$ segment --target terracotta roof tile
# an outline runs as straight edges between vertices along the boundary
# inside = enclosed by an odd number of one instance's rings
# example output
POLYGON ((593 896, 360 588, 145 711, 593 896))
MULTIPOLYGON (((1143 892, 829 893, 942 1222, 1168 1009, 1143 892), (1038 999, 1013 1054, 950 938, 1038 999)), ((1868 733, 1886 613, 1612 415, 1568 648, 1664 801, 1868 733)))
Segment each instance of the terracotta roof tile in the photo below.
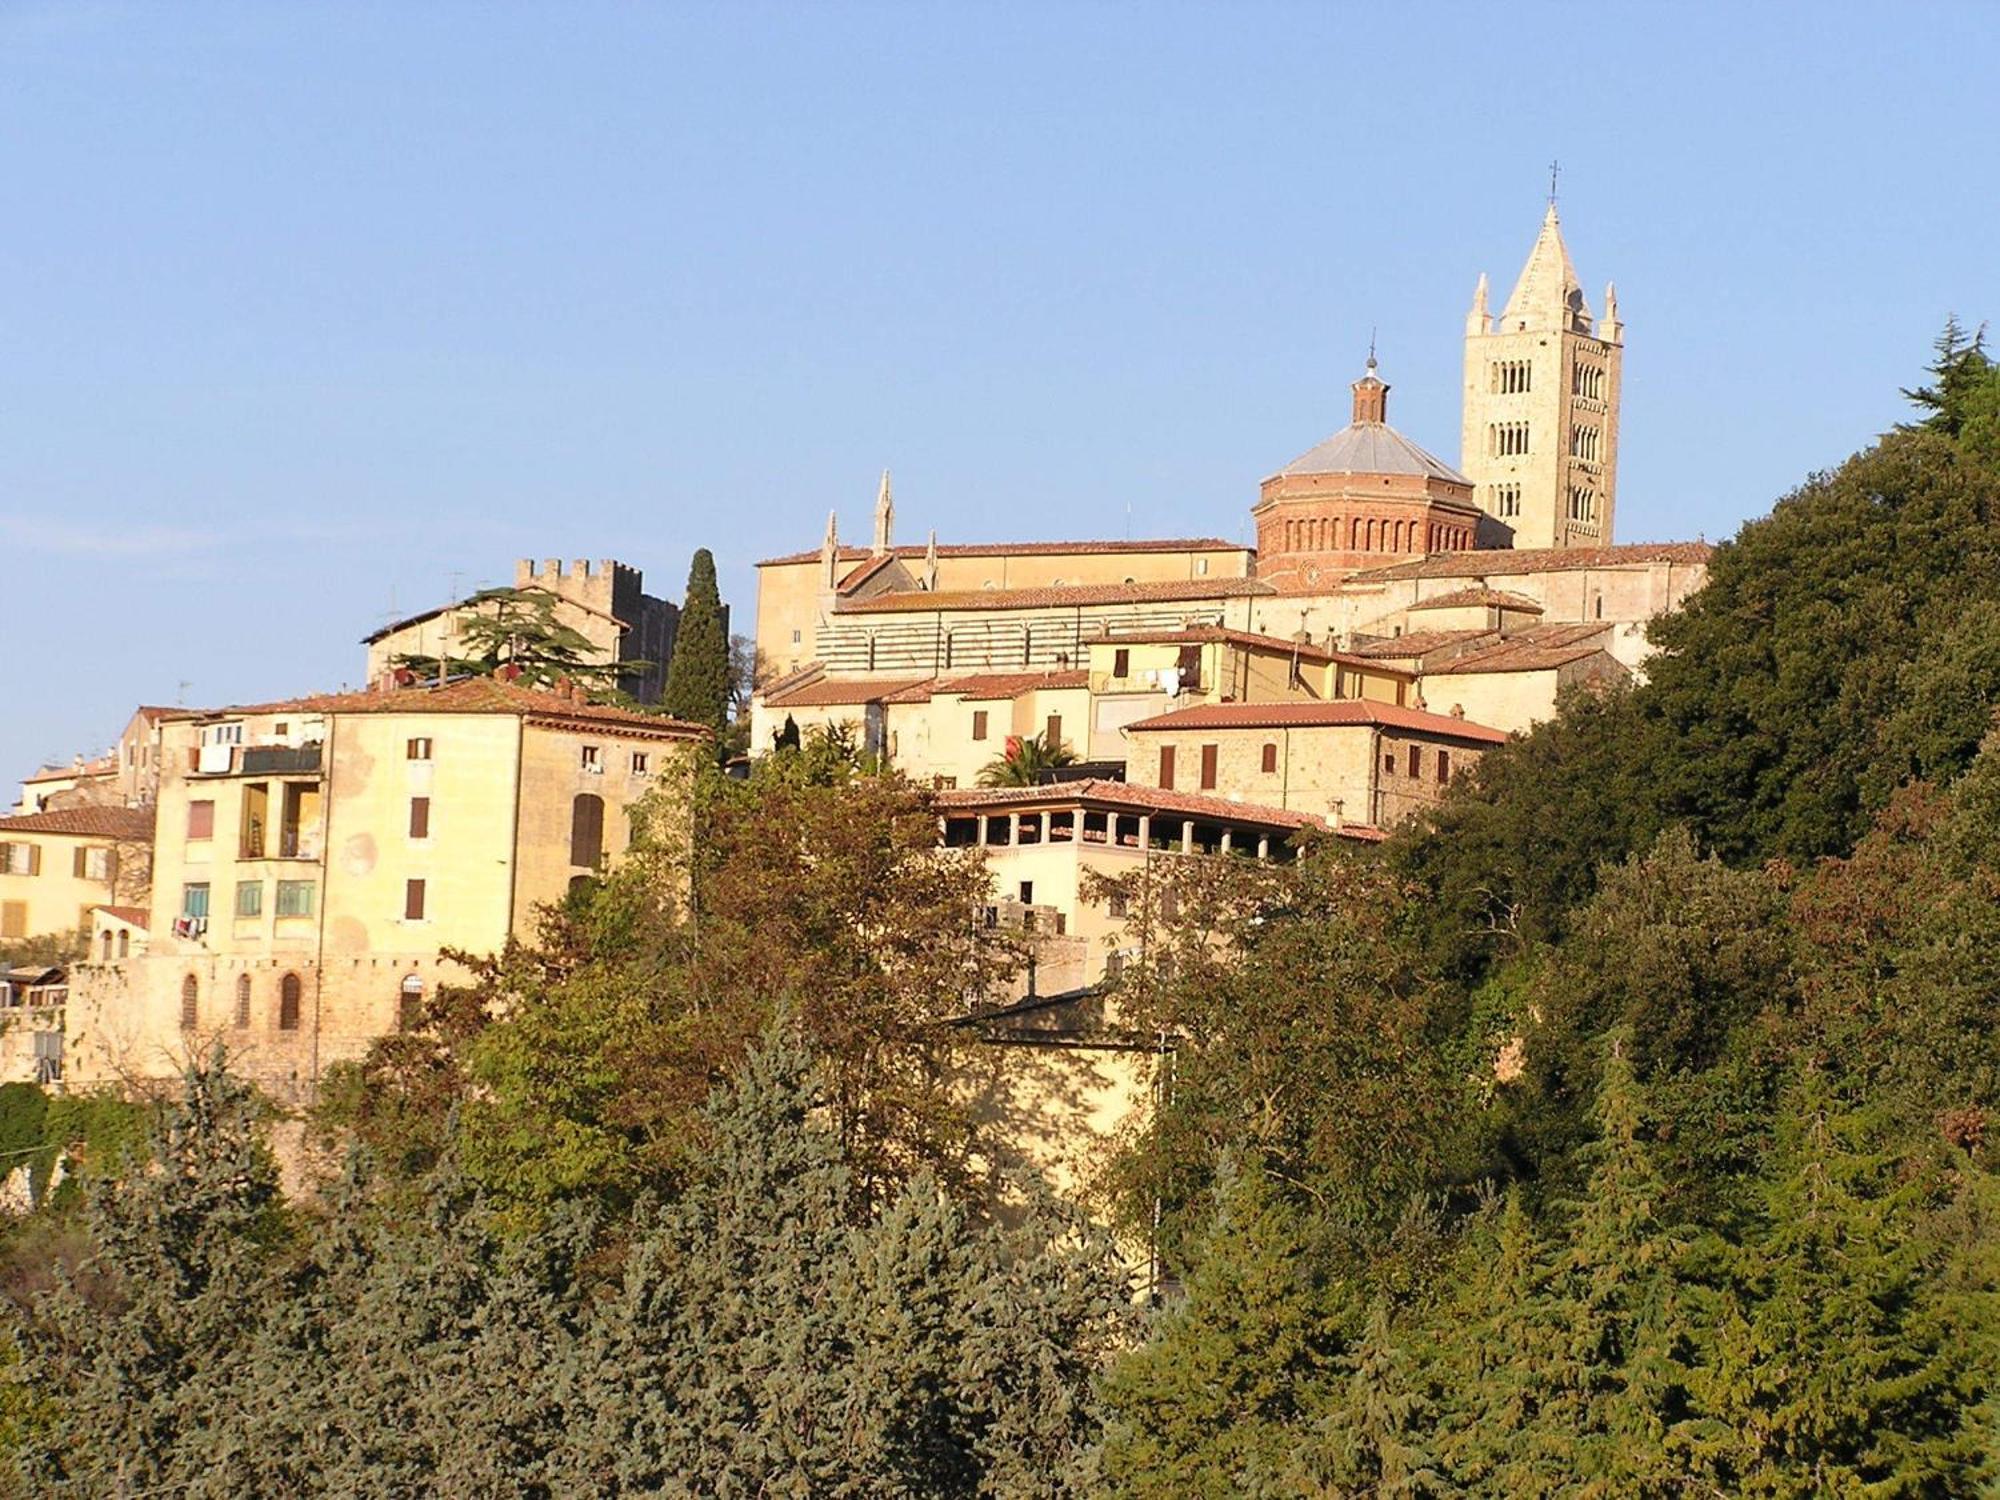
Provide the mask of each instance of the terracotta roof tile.
POLYGON ((933 694, 952 694, 979 699, 1011 699, 1029 691, 1085 688, 1088 684, 1088 672, 1080 670, 974 674, 936 682, 932 687, 933 694))
POLYGON ((1200 601, 1276 593, 1271 585, 1254 579, 1228 577, 1121 584, 1056 585, 1019 589, 890 592, 859 600, 838 600, 834 610, 844 614, 1056 608, 1123 603, 1200 601))
POLYGON ((81 765, 47 766, 22 779, 24 784, 33 784, 41 781, 102 776, 114 774, 117 768, 116 756, 106 755, 85 762, 81 765))
POLYGON ((1550 670, 1603 653, 1603 626, 1588 625, 1545 627, 1540 631, 1497 639, 1490 645, 1447 658, 1432 665, 1426 675, 1441 676, 1550 670))
POLYGON ((928 697, 932 679, 925 677, 880 677, 842 678, 822 676, 780 694, 766 694, 765 705, 770 709, 856 705, 888 701, 915 702, 928 697))
POLYGON ((97 905, 94 909, 130 926, 146 929, 150 929, 150 909, 110 905, 97 905))
POLYGON ((894 553, 874 556, 841 578, 836 586, 836 593, 845 594, 852 592, 878 573, 899 561, 894 553))
POLYGON ((1498 631, 1490 629, 1459 629, 1408 632, 1401 636, 1376 640, 1356 645, 1351 648, 1354 655, 1372 663, 1384 660, 1417 660, 1430 652, 1474 642, 1499 639, 1498 631))
POLYGON ((167 717, 184 720, 228 718, 284 712, 303 714, 511 714, 528 718, 620 727, 688 738, 705 736, 710 732, 700 724, 603 705, 578 702, 564 695, 490 677, 474 677, 444 686, 312 695, 267 703, 214 709, 177 711, 167 717))
MULTIPOLYGON (((1192 551, 1253 552, 1248 548, 1216 537, 1123 540, 1048 541, 1003 543, 942 544, 936 549, 939 558, 963 558, 1020 556, 1105 555, 1192 551)), ((763 559, 756 566, 794 565, 820 561, 821 551, 815 549, 763 559)), ((872 556, 871 549, 855 545, 837 547, 836 556, 839 561, 856 561, 872 556)), ((923 559, 927 553, 926 546, 904 545, 891 548, 890 556, 905 559, 923 559)))
POLYGON ((1506 732, 1467 720, 1407 707, 1354 699, 1315 702, 1231 703, 1197 705, 1142 720, 1126 727, 1133 732, 1166 732, 1215 729, 1370 727, 1394 728, 1493 744, 1506 742, 1506 732))
POLYGON ((1712 545, 1700 542, 1622 544, 1592 549, 1486 549, 1433 555, 1403 563, 1362 571, 1352 575, 1352 581, 1445 577, 1485 578, 1571 569, 1638 565, 1659 562, 1690 564, 1707 563, 1714 550, 1712 545))
POLYGON ((1545 609, 1539 602, 1524 594, 1475 585, 1415 601, 1406 607, 1408 612, 1423 610, 1477 606, 1487 606, 1542 615, 1545 609))
POLYGON ((35 833, 148 841, 152 838, 155 816, 153 809, 109 806, 83 806, 0 818, 0 833, 35 833))

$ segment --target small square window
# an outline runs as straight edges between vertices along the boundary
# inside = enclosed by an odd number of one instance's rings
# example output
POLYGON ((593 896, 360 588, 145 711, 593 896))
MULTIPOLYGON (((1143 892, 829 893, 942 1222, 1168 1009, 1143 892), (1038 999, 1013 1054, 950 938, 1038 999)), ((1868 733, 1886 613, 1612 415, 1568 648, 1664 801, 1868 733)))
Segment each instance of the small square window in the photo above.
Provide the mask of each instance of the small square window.
POLYGON ((316 885, 314 881, 293 881, 281 880, 277 882, 275 914, 280 917, 308 917, 314 914, 316 885))
POLYGON ((261 915, 262 909, 263 883, 260 879, 237 882, 235 898, 235 914, 239 917, 255 917, 261 915))
POLYGON ((1122 919, 1128 917, 1129 901, 1127 894, 1122 891, 1115 891, 1110 893, 1107 899, 1107 915, 1115 919, 1122 919))
POLYGON ((600 747, 593 745, 583 745, 581 749, 581 767, 587 771, 602 771, 601 759, 600 747))
POLYGON ((636 775, 649 775, 649 755, 645 752, 632 752, 631 757, 631 774, 636 775))
POLYGON ((430 761, 433 757, 433 742, 431 737, 413 737, 406 742, 406 758, 413 761, 430 761))

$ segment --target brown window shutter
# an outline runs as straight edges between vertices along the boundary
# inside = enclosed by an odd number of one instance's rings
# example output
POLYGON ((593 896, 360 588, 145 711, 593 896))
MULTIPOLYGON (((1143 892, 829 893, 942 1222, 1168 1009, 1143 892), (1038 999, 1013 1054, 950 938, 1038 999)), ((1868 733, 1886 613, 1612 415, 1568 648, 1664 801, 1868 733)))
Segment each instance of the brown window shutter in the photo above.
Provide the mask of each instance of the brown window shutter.
POLYGON ((86 876, 86 864, 87 850, 81 846, 77 846, 73 851, 73 877, 81 879, 86 876))
POLYGON ((972 739, 976 741, 982 741, 987 738, 988 728, 988 715, 986 710, 975 710, 972 717, 972 739))
POLYGON ((1060 714, 1050 714, 1047 718, 1045 736, 1045 741, 1051 751, 1059 750, 1061 743, 1062 719, 1060 714))
POLYGON ((428 838, 429 797, 413 797, 410 802, 409 837, 415 839, 428 838))
POLYGON ((1218 746, 1211 744, 1201 746, 1200 787, 1204 790, 1213 790, 1217 784, 1218 758, 1218 746))
POLYGON ((31 876, 38 876, 41 871, 41 847, 37 844, 29 844, 28 849, 28 868, 27 873, 31 876))
POLYGON ((1274 774, 1277 770, 1277 762, 1278 748, 1275 743, 1266 743, 1262 748, 1262 771, 1266 774, 1274 774))
POLYGON ((1158 784, 1164 789, 1174 789, 1175 758, 1175 748, 1169 745, 1160 748, 1158 784))
POLYGON ((405 915, 406 920, 422 920, 425 915, 425 881, 421 879, 411 879, 406 882, 406 892, 405 915))

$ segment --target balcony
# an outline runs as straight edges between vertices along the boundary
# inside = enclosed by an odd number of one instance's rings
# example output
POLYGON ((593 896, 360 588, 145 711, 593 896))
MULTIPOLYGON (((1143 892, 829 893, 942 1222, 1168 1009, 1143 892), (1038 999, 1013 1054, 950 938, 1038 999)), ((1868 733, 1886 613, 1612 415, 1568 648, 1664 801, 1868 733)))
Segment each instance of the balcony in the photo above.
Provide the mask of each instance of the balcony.
POLYGON ((256 746, 243 748, 241 755, 240 773, 246 775, 277 775, 318 773, 322 766, 322 745, 316 742, 298 747, 280 746, 256 746))

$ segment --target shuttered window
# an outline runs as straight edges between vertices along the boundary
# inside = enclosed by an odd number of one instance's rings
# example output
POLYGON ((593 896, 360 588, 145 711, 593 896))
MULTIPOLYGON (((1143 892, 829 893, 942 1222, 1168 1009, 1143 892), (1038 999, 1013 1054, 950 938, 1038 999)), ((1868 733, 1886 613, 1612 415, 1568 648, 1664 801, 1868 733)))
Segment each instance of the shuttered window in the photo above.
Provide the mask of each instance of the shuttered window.
POLYGON ((429 838, 429 821, 430 799, 426 797, 414 797, 410 799, 409 816, 409 837, 413 839, 429 838))
POLYGON ((1159 756, 1159 764, 1158 785, 1164 789, 1172 789, 1174 785, 1175 761, 1175 750, 1173 746, 1161 746, 1159 756))
POLYGON ((215 803, 211 800, 190 800, 188 805, 187 838, 191 840, 201 840, 213 838, 215 803))
POLYGON ((406 880, 405 920, 423 920, 426 912, 426 882, 421 879, 406 880))
POLYGON ((1277 770, 1278 754, 1278 746, 1274 743, 1265 743, 1262 748, 1261 769, 1264 774, 1275 774, 1277 770))
POLYGON ((603 798, 587 793, 577 795, 573 800, 570 860, 572 866, 593 870, 598 869, 603 853, 604 807, 603 798))
POLYGON ((1201 746, 1200 788, 1204 790, 1214 790, 1217 785, 1218 759, 1218 746, 1211 744, 1201 746))
POLYGON ((279 1025, 281 1030, 291 1031, 299 1029, 302 1006, 302 981, 297 973, 287 973, 281 981, 280 992, 279 1025))

